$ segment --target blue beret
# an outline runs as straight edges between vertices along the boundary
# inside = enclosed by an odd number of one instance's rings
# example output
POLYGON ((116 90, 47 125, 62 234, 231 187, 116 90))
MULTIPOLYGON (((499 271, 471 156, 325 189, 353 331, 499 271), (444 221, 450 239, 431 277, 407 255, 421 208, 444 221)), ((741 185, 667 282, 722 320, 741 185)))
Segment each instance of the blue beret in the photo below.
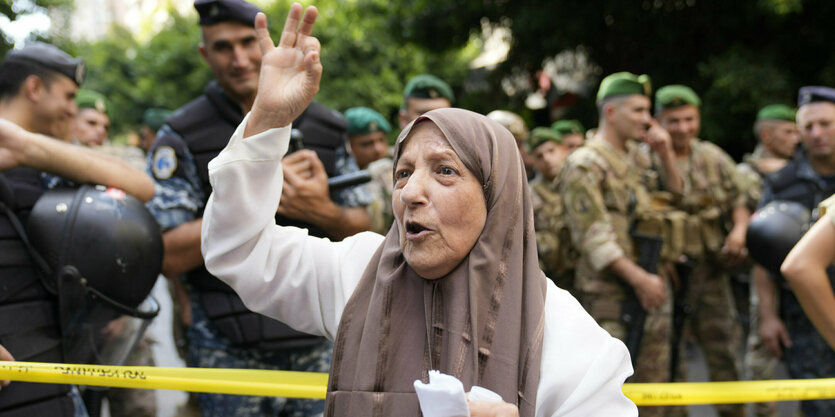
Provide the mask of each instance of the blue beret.
POLYGON ((798 107, 814 102, 831 102, 835 103, 835 89, 821 86, 806 86, 801 88, 800 88, 798 96, 798 107))
POLYGON ((248 26, 254 27, 254 20, 257 13, 262 11, 258 7, 243 0, 196 0, 194 6, 199 15, 199 25, 206 26, 228 21, 234 21, 242 23, 248 26))
POLYGON ((41 42, 34 42, 21 49, 8 52, 5 59, 4 63, 23 62, 36 65, 62 74, 70 78, 79 86, 84 80, 86 71, 84 61, 80 58, 74 58, 60 49, 52 45, 41 42))

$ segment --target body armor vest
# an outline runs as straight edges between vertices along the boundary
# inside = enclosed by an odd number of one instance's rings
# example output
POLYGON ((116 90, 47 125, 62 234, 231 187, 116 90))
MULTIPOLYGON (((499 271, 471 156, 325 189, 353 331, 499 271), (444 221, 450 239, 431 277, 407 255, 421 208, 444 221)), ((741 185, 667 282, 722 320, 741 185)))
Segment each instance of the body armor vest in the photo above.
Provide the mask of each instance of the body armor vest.
MULTIPOLYGON (((48 291, 33 263, 7 209, 24 224, 31 209, 42 193, 40 173, 30 168, 19 167, 0 174, 0 275, 0 342, 16 360, 42 362, 64 362, 61 333, 57 312, 57 297, 48 291)), ((70 385, 46 384, 16 382, 0 390, 0 417, 24 417, 45 415, 71 417, 74 413, 74 407, 69 395, 70 385)))
MULTIPOLYGON (((307 347, 323 342, 323 338, 298 332, 278 321, 248 310, 240 298, 229 286, 212 275, 202 265, 187 274, 187 279, 199 292, 203 306, 214 326, 236 346, 263 349, 277 349, 307 347)), ((189 150, 193 155, 206 200, 211 193, 207 164, 222 151, 243 119, 240 106, 225 95, 215 80, 206 85, 205 93, 182 108, 166 121, 173 130, 182 136, 189 150)), ((329 176, 333 176, 336 171, 337 148, 345 145, 343 136, 348 124, 340 117, 334 117, 333 112, 320 104, 313 102, 298 119, 293 122, 294 130, 299 129, 303 135, 304 147, 314 150, 322 161, 329 176)), ((306 228, 312 236, 325 237, 324 232, 313 225, 277 216, 276 224, 306 228)))

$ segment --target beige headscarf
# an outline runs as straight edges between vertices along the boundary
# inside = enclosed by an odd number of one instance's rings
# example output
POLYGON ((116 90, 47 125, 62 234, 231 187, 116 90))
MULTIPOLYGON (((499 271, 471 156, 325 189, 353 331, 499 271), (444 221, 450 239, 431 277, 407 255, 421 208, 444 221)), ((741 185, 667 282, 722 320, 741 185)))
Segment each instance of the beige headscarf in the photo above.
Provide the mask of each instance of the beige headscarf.
POLYGON ((483 185, 487 207, 487 219, 482 233, 467 257, 445 277, 435 280, 422 279, 406 263, 400 248, 400 227, 395 223, 370 262, 344 311, 336 338, 327 397, 326 416, 419 416, 420 412, 412 381, 419 379, 428 382, 428 370, 433 369, 459 377, 468 391, 475 384, 499 393, 505 401, 519 406, 521 416, 534 416, 540 371, 546 279, 538 264, 532 209, 524 168, 513 137, 506 129, 482 115, 461 109, 440 109, 426 113, 404 129, 395 145, 394 166, 415 123, 435 123, 444 134, 459 158, 483 185))

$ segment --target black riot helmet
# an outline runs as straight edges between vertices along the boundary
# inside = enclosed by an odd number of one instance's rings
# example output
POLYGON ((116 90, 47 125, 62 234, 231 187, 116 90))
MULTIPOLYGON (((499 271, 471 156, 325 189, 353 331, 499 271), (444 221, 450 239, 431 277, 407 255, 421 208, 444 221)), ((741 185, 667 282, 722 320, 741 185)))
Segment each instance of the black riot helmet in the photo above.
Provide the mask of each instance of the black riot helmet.
POLYGON ((801 204, 796 202, 776 200, 769 203, 753 214, 750 220, 746 236, 746 244, 752 259, 774 274, 779 275, 780 267, 788 254, 809 228, 812 218, 811 211, 801 204))
POLYGON ((118 189, 84 185, 77 189, 58 189, 47 192, 38 201, 30 213, 27 230, 32 246, 45 260, 58 288, 71 280, 78 291, 84 292, 123 314, 144 318, 147 314, 136 309, 148 296, 161 270, 163 249, 160 229, 154 218, 140 201, 118 189))

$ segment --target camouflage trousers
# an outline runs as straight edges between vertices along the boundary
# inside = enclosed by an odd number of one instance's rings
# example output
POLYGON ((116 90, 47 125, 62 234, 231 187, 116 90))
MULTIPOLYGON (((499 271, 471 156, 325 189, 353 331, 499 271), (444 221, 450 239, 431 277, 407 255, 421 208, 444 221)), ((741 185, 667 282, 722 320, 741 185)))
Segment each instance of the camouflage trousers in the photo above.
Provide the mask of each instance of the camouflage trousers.
MULTIPOLYGON (((643 334, 633 376, 629 378, 626 382, 669 382, 669 375, 671 315, 671 297, 669 293, 667 300, 663 305, 648 313, 645 320, 643 334)), ((617 297, 609 297, 596 294, 585 294, 582 298, 583 305, 600 326, 617 339, 625 342, 629 330, 620 317, 622 301, 616 301, 617 297)), ((668 407, 639 407, 639 415, 644 416, 664 416, 668 407)))
MULTIPOLYGON (((781 314, 793 345, 785 349, 784 357, 790 376, 794 379, 835 378, 835 352, 817 331, 804 313, 800 304, 792 292, 787 290, 781 290, 780 308, 781 314)), ((812 417, 835 416, 835 398, 825 400, 801 401, 800 406, 802 412, 805 417, 812 417)))
MULTIPOLYGON (((779 359, 769 352, 759 336, 759 329, 758 310, 759 300, 754 281, 752 278, 751 285, 750 296, 749 325, 750 331, 747 338, 745 361, 746 379, 751 380, 768 380, 773 379, 779 359)), ((754 417, 777 417, 777 402, 762 402, 753 404, 754 417)))
MULTIPOLYGON (((693 337, 701 349, 706 360, 711 381, 737 381, 742 379, 740 354, 741 342, 741 329, 734 304, 728 275, 719 269, 718 264, 702 259, 690 272, 688 290, 685 296, 690 311, 685 319, 683 332, 684 338, 693 337)), ((679 343, 678 365, 676 371, 676 381, 683 382, 687 380, 687 363, 683 343, 679 343)), ((744 416, 744 405, 740 404, 716 405, 719 415, 723 417, 744 416)), ((674 407, 671 416, 683 416, 687 415, 685 407, 674 407)))
MULTIPOLYGON (((268 351, 263 351, 233 348, 227 349, 218 349, 193 345, 189 346, 189 366, 208 368, 227 368, 260 369, 325 372, 329 371, 333 344, 328 340, 309 348, 287 349, 268 351)), ((267 397, 202 393, 197 395, 202 417, 258 417, 262 416, 299 417, 322 416, 324 411, 324 400, 289 399, 280 397, 267 397)))

